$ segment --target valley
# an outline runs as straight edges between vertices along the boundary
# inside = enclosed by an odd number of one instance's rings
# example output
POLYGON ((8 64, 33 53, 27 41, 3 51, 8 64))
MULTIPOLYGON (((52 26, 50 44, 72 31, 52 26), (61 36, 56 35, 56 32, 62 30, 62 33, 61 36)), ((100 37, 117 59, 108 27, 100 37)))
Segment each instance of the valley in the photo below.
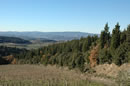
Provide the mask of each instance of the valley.
MULTIPOLYGON (((17 85, 22 86, 56 86, 87 86, 85 85, 92 86, 120 86, 121 84, 125 84, 122 86, 129 86, 130 76, 130 46, 129 48, 130 42, 130 25, 128 25, 127 29, 123 31, 120 31, 119 24, 117 23, 114 28, 112 34, 110 34, 108 24, 105 25, 104 29, 101 33, 100 36, 96 35, 84 37, 76 38, 78 39, 60 41, 56 41, 51 39, 41 38, 33 38, 26 40, 32 43, 28 44, 24 43, 20 44, 15 40, 16 43, 12 43, 12 41, 14 42, 12 37, 4 37, 6 42, 0 44, 0 78, 0 85, 5 86, 5 85, 10 86, 14 85, 13 86, 17 85), (9 38, 12 38, 11 41, 6 41, 7 39, 10 40, 9 38)), ((19 39, 22 40, 22 38, 19 39)), ((20 38, 15 38, 18 39, 20 38)))
POLYGON ((0 86, 130 86, 130 0, 0 0, 0 86))

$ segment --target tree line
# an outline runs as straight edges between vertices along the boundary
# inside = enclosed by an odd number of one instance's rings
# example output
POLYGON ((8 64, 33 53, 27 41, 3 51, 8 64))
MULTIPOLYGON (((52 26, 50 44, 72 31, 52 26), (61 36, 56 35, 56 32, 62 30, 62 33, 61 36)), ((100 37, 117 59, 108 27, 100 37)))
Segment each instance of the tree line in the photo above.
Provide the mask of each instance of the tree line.
MULTIPOLYGON (((12 47, 0 46, 0 65, 3 64, 10 64, 11 62, 7 59, 9 58, 5 58, 10 55, 15 56, 15 55, 20 53, 23 52, 28 51, 25 49, 14 48, 12 47)), ((15 57, 14 56, 14 58, 15 58, 15 57)), ((12 57, 12 59, 13 59, 13 58, 12 57)))
POLYGON ((100 36, 95 35, 93 36, 89 36, 85 38, 83 38, 83 37, 78 40, 73 40, 61 43, 57 43, 52 45, 45 46, 41 48, 34 50, 34 49, 29 51, 25 50, 18 54, 14 54, 14 56, 16 59, 18 64, 42 64, 46 65, 50 64, 53 65, 66 66, 70 68, 70 69, 74 68, 78 68, 82 71, 84 71, 87 64, 88 66, 92 64, 94 64, 95 65, 107 63, 109 64, 114 63, 120 66, 121 65, 125 63, 130 63, 130 25, 128 25, 128 27, 122 31, 121 32, 119 23, 117 23, 112 31, 112 33, 109 32, 109 28, 108 23, 107 23, 104 28, 101 32, 100 36))
POLYGON ((130 62, 130 25, 128 25, 127 29, 123 29, 125 30, 123 31, 120 30, 120 26, 118 22, 115 26, 116 27, 112 30, 112 34, 110 34, 109 29, 109 27, 107 23, 104 28, 105 29, 101 32, 100 39, 100 43, 99 58, 99 63, 106 63, 104 62, 112 63, 112 62, 118 65, 123 65, 121 64, 130 62))

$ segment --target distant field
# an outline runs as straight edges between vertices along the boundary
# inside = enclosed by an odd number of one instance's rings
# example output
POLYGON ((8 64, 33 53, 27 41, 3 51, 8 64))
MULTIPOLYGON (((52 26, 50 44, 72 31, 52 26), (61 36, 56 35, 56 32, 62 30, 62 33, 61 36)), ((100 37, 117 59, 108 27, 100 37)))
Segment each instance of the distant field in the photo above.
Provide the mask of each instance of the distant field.
POLYGON ((105 85, 98 83, 89 81, 86 77, 87 76, 82 76, 84 75, 80 73, 80 72, 72 70, 71 71, 66 68, 58 68, 55 66, 48 66, 46 67, 42 65, 1 65, 0 68, 0 86, 105 86, 105 85))
POLYGON ((13 47, 20 48, 33 49, 37 49, 42 47, 45 46, 52 44, 54 43, 48 42, 45 43, 40 43, 26 44, 21 44, 7 43, 0 43, 0 47, 1 46, 13 47))

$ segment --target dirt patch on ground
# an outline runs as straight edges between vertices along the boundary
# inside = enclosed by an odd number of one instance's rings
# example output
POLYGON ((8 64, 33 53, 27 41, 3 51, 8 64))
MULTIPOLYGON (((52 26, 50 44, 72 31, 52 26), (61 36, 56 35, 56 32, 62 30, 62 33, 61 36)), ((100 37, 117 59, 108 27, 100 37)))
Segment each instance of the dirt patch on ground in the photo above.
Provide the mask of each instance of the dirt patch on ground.
POLYGON ((113 63, 112 64, 108 64, 98 65, 97 66, 93 68, 96 72, 97 75, 103 75, 112 77, 116 78, 119 72, 123 70, 129 70, 130 72, 130 64, 123 64, 122 66, 118 66, 113 63))

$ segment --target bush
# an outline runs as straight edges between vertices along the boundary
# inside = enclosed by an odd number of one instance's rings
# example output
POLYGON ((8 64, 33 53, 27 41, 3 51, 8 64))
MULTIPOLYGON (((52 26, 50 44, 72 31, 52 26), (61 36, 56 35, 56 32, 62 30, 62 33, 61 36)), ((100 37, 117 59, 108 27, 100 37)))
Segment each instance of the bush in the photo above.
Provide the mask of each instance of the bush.
POLYGON ((99 64, 110 63, 108 64, 112 63, 112 54, 111 56, 110 51, 104 48, 105 49, 101 49, 99 53, 99 64))
POLYGON ((115 63, 115 64, 119 65, 123 65, 121 64, 126 63, 130 61, 130 56, 129 58, 128 53, 129 49, 128 51, 128 45, 124 43, 125 44, 123 44, 120 46, 119 47, 116 51, 115 58, 113 59, 115 63))
POLYGON ((119 86, 130 86, 130 69, 128 70, 124 70, 120 71, 117 78, 117 82, 119 86))

